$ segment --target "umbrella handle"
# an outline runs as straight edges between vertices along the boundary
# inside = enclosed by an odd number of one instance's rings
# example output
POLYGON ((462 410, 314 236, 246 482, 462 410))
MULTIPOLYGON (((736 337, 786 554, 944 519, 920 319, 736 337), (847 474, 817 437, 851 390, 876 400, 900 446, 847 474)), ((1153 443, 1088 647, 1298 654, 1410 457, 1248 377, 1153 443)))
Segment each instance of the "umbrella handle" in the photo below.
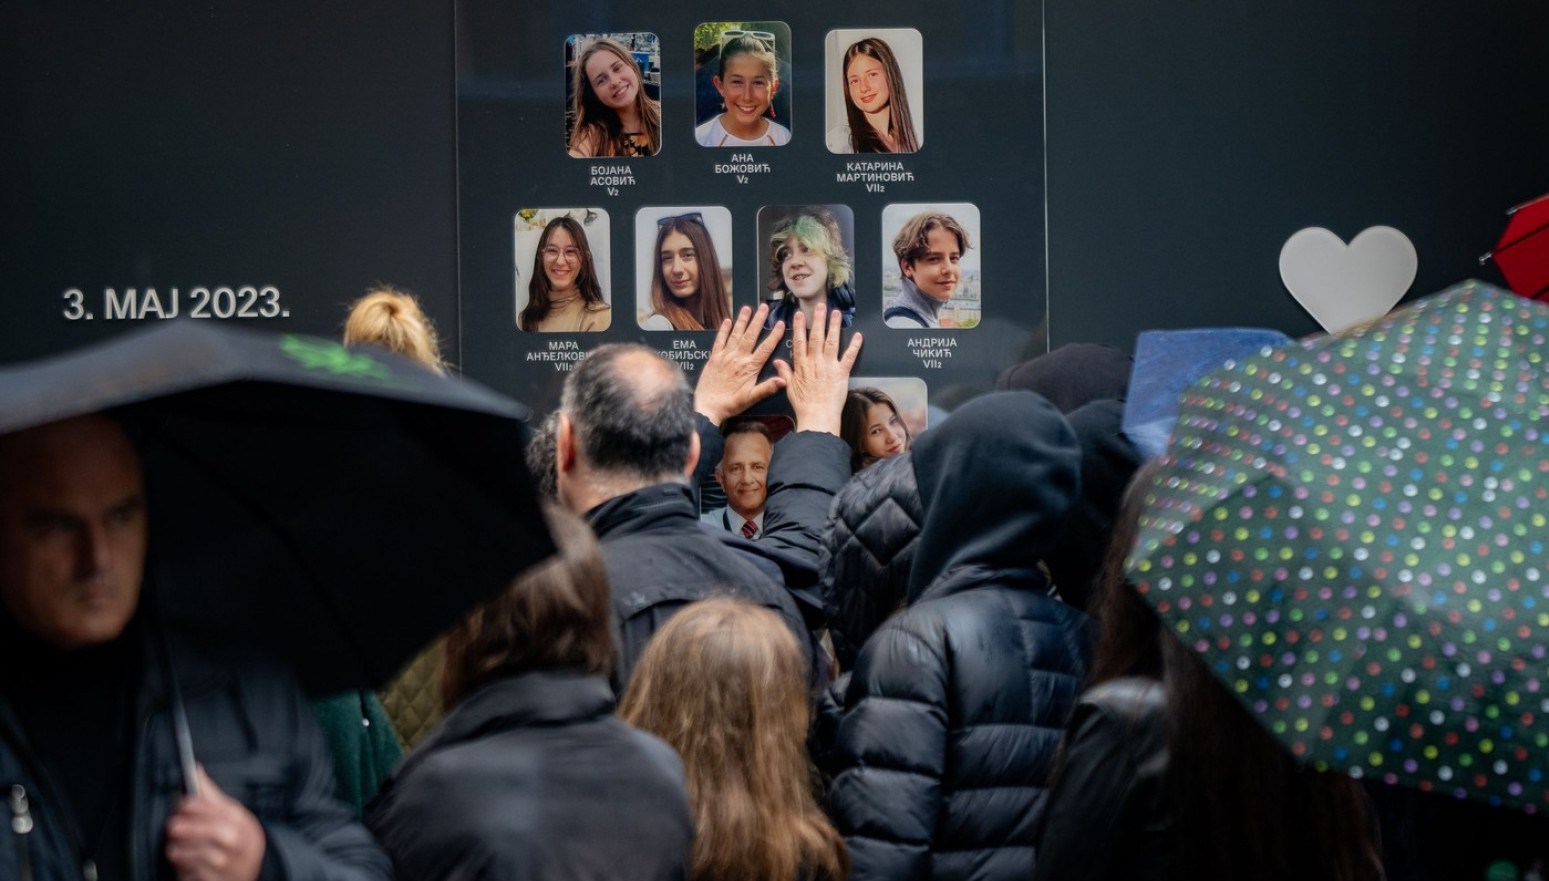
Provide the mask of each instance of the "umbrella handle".
POLYGON ((170 698, 170 712, 175 748, 182 780, 182 790, 185 796, 196 797, 200 794, 200 788, 190 729, 185 705, 176 674, 164 616, 160 603, 153 603, 155 610, 155 642, 161 658, 170 698))

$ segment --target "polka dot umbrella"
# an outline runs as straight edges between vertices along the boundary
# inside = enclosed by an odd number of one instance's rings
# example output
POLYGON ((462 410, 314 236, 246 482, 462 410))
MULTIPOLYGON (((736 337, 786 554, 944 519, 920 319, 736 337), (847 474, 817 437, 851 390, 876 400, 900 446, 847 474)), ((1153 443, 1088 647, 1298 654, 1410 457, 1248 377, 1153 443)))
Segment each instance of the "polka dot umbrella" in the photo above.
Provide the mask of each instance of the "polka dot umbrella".
POLYGON ((1216 675, 1294 755, 1316 766, 1535 811, 1549 802, 1549 371, 1549 307, 1470 281, 1361 327, 1271 350, 1226 365, 1184 393, 1174 436, 1153 485, 1129 567, 1131 579, 1177 635, 1200 652, 1216 675))

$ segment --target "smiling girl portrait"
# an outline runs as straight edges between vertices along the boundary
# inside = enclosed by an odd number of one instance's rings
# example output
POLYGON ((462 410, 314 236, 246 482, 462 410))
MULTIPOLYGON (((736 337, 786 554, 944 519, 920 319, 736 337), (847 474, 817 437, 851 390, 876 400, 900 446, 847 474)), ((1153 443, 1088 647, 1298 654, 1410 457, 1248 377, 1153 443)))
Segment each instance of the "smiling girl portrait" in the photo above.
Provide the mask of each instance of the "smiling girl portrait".
POLYGON ((731 317, 731 214, 724 206, 673 208, 641 208, 636 217, 637 267, 637 319, 640 329, 654 331, 716 331, 723 320, 731 317))
POLYGON ((825 51, 827 147, 833 153, 916 153, 923 145, 923 55, 921 35, 914 29, 886 29, 878 30, 837 30, 829 32, 825 51))
POLYGON ((567 43, 569 108, 567 114, 567 150, 572 157, 638 157, 655 155, 661 147, 660 75, 659 50, 655 34, 634 33, 598 36, 572 35, 567 43))
POLYGON ((596 208, 522 209, 515 217, 517 327, 526 332, 588 333, 605 331, 611 323, 606 257, 609 247, 608 217, 605 211, 596 208))
POLYGON ((791 140, 791 131, 788 125, 776 120, 774 101, 780 87, 781 51, 788 52, 789 32, 783 23, 775 22, 723 29, 716 35, 717 51, 706 65, 712 70, 711 83, 721 100, 720 112, 707 120, 701 120, 695 131, 696 142, 706 147, 733 147, 782 146, 791 140))

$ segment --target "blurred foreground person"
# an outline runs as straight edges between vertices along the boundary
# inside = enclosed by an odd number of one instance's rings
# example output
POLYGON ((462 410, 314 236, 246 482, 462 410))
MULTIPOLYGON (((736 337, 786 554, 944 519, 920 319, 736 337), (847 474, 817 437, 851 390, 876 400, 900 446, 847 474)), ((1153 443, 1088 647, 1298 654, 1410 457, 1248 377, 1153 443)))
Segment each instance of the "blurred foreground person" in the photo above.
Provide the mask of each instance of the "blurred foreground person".
POLYGON ((1081 450, 1072 428, 1050 403, 1028 392, 986 394, 966 404, 916 443, 909 453, 924 517, 910 569, 906 608, 883 623, 861 649, 852 676, 834 751, 838 772, 830 794, 830 810, 846 839, 856 879, 1026 879, 1033 861, 1033 834, 1060 736, 1085 677, 1088 640, 1085 616, 1049 595, 1049 585, 1036 563, 1058 541, 1079 488, 1081 450))
POLYGON ((447 636, 443 692, 447 717, 389 781, 368 818, 403 880, 513 881, 524 879, 680 879, 685 876, 693 834, 680 760, 666 744, 617 720, 607 678, 614 659, 607 578, 597 544, 585 522, 551 504, 544 511, 559 552, 549 561, 519 578, 507 592, 474 612, 447 636))
POLYGON ((843 881, 849 873, 844 842, 817 804, 804 743, 809 717, 805 672, 798 644, 779 618, 767 610, 731 599, 710 599, 686 607, 659 631, 641 658, 619 709, 624 720, 665 738, 682 755, 695 822, 691 881, 843 881))
POLYGON ((334 795, 335 784, 325 745, 306 702, 287 673, 252 657, 235 658, 178 630, 165 631, 142 607, 148 504, 139 459, 124 431, 109 417, 97 413, 0 436, 0 777, 12 822, 0 839, 0 877, 41 881, 175 878, 214 881, 388 879, 388 859, 334 795), (198 795, 183 797, 169 705, 172 690, 181 692, 195 749, 210 763, 195 772, 198 795), (166 655, 152 648, 165 637, 166 655))
POLYGON ((1300 767, 1220 684, 1190 648, 1172 636, 1124 577, 1124 558, 1134 541, 1155 466, 1139 471, 1126 496, 1092 604, 1101 629, 1091 683, 1074 714, 1043 815, 1034 877, 1038 879, 1189 879, 1195 881, 1326 879, 1369 881, 1384 878, 1376 827, 1358 783, 1348 776, 1300 767))

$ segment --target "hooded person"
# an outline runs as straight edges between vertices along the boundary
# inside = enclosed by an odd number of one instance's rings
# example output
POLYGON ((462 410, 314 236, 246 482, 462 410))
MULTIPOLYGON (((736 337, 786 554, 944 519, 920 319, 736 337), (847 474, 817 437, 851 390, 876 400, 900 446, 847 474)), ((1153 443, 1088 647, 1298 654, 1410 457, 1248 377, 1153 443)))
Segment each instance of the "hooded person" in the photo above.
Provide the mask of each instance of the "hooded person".
POLYGON ((996 382, 996 389, 1030 391, 1046 398, 1067 415, 1090 402, 1105 399, 1125 401, 1133 367, 1133 357, 1120 350, 1106 345, 1087 343, 1075 343, 1065 345, 1016 365, 1002 372, 996 382))
POLYGON ((1069 515, 1064 535, 1044 560, 1060 597, 1075 608, 1087 609, 1113 530, 1126 486, 1144 460, 1142 454, 1122 433, 1124 405, 1120 400, 1104 399, 1088 403, 1067 414, 1067 419, 1076 433, 1082 448, 1081 492, 1069 515))
POLYGON ((910 455, 925 517, 910 569, 906 609, 884 622, 860 650, 835 744, 838 773, 830 794, 830 810, 851 851, 853 878, 989 880, 1026 878, 1033 864, 1033 833, 1062 731, 1085 677, 1090 638, 1085 616, 1052 596, 1037 563, 1059 540, 1080 488, 1081 448, 1073 430, 1053 404, 1031 393, 988 394, 965 405, 941 426, 920 438, 910 455))

